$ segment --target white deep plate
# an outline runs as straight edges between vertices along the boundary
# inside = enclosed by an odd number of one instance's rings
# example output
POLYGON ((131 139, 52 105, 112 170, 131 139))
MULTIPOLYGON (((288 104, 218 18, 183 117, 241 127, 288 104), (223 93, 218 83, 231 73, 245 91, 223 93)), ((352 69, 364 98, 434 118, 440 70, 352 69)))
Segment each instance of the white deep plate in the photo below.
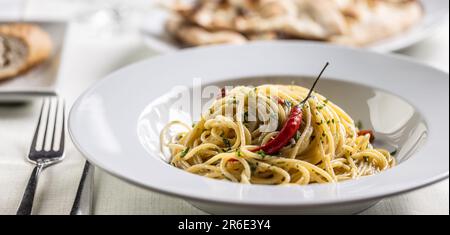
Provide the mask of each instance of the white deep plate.
POLYGON ((423 187, 448 177, 449 155, 449 83, 448 74, 402 58, 314 43, 276 42, 262 42, 239 46, 222 46, 187 50, 146 60, 117 71, 99 82, 81 96, 70 111, 69 130, 76 146, 95 165, 122 179, 145 188, 184 199, 201 209, 211 213, 241 214, 246 213, 354 213, 364 210, 383 198, 423 187), (326 73, 326 78, 321 81, 318 91, 342 107, 357 120, 362 120, 367 128, 374 128, 382 146, 399 148, 398 159, 400 163, 397 167, 377 175, 335 184, 286 187, 275 186, 245 185, 215 180, 187 173, 165 163, 158 149, 159 143, 158 135, 161 128, 173 118, 187 116, 168 108, 180 91, 177 86, 191 86, 193 78, 200 77, 209 84, 226 85, 273 83, 295 83, 299 85, 308 86, 326 61, 330 61, 332 65, 326 73))
MULTIPOLYGON (((445 20, 448 20, 449 8, 449 0, 420 0, 424 10, 424 17, 420 22, 409 30, 403 33, 367 46, 366 49, 378 52, 386 52, 397 51, 408 47, 420 41, 429 36, 442 25, 445 20)), ((176 51, 180 49, 179 45, 165 32, 164 27, 166 21, 169 16, 167 11, 156 8, 147 15, 142 26, 142 35, 147 46, 162 53, 171 52, 176 51)))

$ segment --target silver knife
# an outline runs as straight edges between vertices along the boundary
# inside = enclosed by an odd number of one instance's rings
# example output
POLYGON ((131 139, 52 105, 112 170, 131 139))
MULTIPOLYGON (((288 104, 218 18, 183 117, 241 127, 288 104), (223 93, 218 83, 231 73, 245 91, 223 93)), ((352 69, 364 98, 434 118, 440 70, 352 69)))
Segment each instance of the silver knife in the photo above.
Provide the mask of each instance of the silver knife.
POLYGON ((80 181, 74 202, 71 210, 70 215, 92 215, 93 209, 94 181, 94 167, 87 161, 86 161, 80 181))

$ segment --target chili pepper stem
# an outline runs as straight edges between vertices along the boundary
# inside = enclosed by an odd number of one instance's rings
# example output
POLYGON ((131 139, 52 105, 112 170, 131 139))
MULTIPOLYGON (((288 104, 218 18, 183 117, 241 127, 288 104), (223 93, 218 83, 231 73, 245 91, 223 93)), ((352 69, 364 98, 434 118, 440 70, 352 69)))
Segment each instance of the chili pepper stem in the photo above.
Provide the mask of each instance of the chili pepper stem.
POLYGON ((309 100, 312 95, 313 91, 314 93, 315 88, 322 76, 325 71, 329 65, 331 63, 327 62, 324 67, 321 71, 320 73, 313 84, 313 85, 308 94, 302 102, 299 103, 301 104, 305 104, 307 100, 309 100))

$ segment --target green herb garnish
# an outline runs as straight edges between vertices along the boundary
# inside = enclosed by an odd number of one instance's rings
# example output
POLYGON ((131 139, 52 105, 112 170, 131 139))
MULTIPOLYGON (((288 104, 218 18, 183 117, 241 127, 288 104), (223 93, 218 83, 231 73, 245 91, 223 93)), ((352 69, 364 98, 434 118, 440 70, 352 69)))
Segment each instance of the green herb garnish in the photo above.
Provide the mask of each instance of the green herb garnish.
POLYGON ((297 130, 295 137, 294 138, 296 142, 301 138, 301 133, 298 131, 297 130))
POLYGON ((181 157, 184 158, 188 153, 190 149, 189 147, 185 149, 181 152, 181 157))
POLYGON ((264 159, 266 156, 267 158, 267 154, 262 150, 261 150, 256 153, 264 159))
POLYGON ((356 125, 356 126, 359 130, 363 129, 363 124, 361 120, 359 120, 356 125))
POLYGON ((391 156, 393 156, 397 155, 398 151, 398 149, 395 150, 390 153, 391 156))
POLYGON ((231 141, 230 143, 229 139, 225 138, 223 138, 223 141, 225 145, 225 147, 229 149, 230 147, 231 149, 231 141))

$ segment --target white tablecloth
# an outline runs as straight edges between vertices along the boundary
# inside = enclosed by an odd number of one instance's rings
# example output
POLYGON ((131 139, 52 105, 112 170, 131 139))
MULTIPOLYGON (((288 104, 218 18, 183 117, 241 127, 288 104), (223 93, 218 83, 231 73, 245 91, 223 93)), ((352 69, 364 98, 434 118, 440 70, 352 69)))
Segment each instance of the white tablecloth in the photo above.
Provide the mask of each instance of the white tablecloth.
MULTIPOLYGON (((67 100, 70 106, 81 92, 103 76, 127 64, 155 55, 153 51, 146 48, 138 34, 131 33, 112 35, 107 34, 99 36, 96 30, 81 23, 72 23, 69 28, 60 76, 60 92, 67 100)), ((39 101, 23 106, 0 106, 0 214, 14 214, 21 198, 33 166, 25 160, 39 110, 39 101)), ((94 208, 95 214, 202 214, 205 213, 178 199, 169 197, 138 188, 113 177, 97 169, 95 177, 95 191, 94 208)), ((66 158, 63 162, 44 171, 37 191, 34 214, 67 214, 70 210, 78 184, 84 161, 80 154, 69 141, 67 145, 66 158)), ((362 214, 449 214, 449 180, 438 184, 410 193, 384 200, 362 214)), ((447 24, 435 35, 411 48, 402 51, 401 53, 407 55, 448 72, 449 68, 449 32, 447 24)), ((51 11, 46 6, 45 1, 29 1, 26 7, 26 12, 24 18, 41 18, 49 15, 51 11)), ((54 18, 65 17, 61 15, 54 15, 54 18)), ((47 2, 56 2, 53 0, 47 0, 47 2)))

